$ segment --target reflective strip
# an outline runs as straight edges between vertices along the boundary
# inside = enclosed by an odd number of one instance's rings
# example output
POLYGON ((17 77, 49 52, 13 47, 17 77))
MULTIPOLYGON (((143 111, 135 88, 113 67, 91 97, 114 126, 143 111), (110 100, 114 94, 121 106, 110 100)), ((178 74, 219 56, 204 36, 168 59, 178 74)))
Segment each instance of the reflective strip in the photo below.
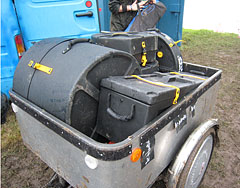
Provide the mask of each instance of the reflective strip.
POLYGON ((177 87, 172 85, 165 84, 161 82, 153 82, 145 79, 139 76, 135 75, 130 75, 133 77, 137 78, 137 79, 150 84, 158 86, 167 87, 168 87, 176 89, 175 97, 173 101, 173 104, 177 104, 177 101, 179 97, 180 93, 180 88, 177 87))

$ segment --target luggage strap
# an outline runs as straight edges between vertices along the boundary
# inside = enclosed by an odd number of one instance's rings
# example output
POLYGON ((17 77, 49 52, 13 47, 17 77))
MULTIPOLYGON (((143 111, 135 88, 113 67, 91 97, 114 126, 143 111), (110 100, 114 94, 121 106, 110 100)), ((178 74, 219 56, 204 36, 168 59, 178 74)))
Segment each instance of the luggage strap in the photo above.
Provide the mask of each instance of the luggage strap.
POLYGON ((183 74, 176 72, 170 72, 170 74, 174 74, 182 76, 194 78, 202 80, 206 80, 206 79, 199 77, 185 74, 183 74))
POLYGON ((174 44, 172 43, 169 44, 170 47, 174 47, 173 46, 178 44, 179 43, 184 41, 182 40, 177 40, 179 41, 175 41, 174 44))
POLYGON ((48 67, 39 63, 35 62, 32 60, 30 60, 28 66, 33 68, 39 70, 48 74, 51 74, 53 69, 53 68, 48 67))
POLYGON ((158 86, 167 87, 168 87, 176 89, 175 97, 173 101, 173 104, 177 104, 177 101, 179 97, 180 92, 180 88, 177 87, 172 85, 165 84, 161 82, 153 82, 145 79, 139 76, 135 75, 131 75, 132 77, 137 78, 137 79, 150 84, 158 86))

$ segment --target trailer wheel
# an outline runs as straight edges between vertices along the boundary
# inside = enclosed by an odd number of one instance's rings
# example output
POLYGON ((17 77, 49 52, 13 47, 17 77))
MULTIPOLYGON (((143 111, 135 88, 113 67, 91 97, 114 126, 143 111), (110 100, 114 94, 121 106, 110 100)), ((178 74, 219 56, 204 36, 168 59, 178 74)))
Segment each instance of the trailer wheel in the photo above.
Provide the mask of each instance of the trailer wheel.
POLYGON ((54 173, 49 181, 43 188, 73 188, 70 184, 59 175, 55 172, 54 173))
POLYGON ((210 128, 202 137, 197 144, 191 153, 182 171, 178 180, 177 187, 178 188, 196 188, 200 185, 202 181, 207 168, 212 155, 213 150, 214 146, 214 141, 216 132, 215 132, 214 128, 210 128))

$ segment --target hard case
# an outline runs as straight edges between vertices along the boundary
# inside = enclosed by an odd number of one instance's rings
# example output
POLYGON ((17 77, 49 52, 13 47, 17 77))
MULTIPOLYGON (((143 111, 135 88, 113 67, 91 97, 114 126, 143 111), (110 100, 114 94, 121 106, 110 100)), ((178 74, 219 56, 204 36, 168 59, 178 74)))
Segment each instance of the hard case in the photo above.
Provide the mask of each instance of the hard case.
POLYGON ((183 62, 181 53, 179 48, 177 44, 167 35, 155 29, 145 32, 111 32, 96 34, 92 36, 92 41, 95 43, 100 44, 104 46, 120 50, 125 51, 133 55, 141 65, 142 65, 141 61, 144 51, 142 47, 142 42, 145 41, 146 46, 145 51, 146 49, 146 53, 147 61, 146 66, 142 66, 142 72, 144 73, 152 73, 155 71, 165 72, 174 71, 183 71, 183 62))
POLYGON ((178 87, 180 90, 179 100, 198 86, 203 82, 204 77, 188 77, 192 74, 183 74, 179 75, 168 73, 153 73, 155 74, 143 75, 139 77, 151 82, 150 84, 131 76, 123 77, 111 77, 102 80, 101 84, 100 101, 98 110, 97 127, 97 132, 107 138, 111 141, 116 142, 122 141, 155 118, 156 117, 167 108, 171 106, 176 96, 176 89, 170 86, 178 87), (160 82, 169 85, 165 86, 154 85, 153 83, 159 84, 160 82))
POLYGON ((167 35, 166 34, 156 30, 157 31, 152 31, 151 33, 156 35, 158 38, 158 49, 156 59, 159 64, 159 70, 160 72, 179 71, 183 71, 183 61, 181 53, 177 43, 181 41, 179 41, 175 42, 172 38, 167 35))
POLYGON ((135 73, 133 72, 139 73, 140 69, 134 57, 125 52, 112 49, 90 43, 80 39, 73 40, 61 38, 54 38, 41 41, 28 50, 19 63, 15 72, 13 84, 13 91, 37 105, 56 117, 70 125, 86 135, 91 135, 96 123, 98 103, 98 99, 101 79, 111 76, 129 75, 135 73), (53 69, 50 75, 37 69, 29 65, 31 62, 38 63, 53 69))
POLYGON ((147 63, 154 62, 156 61, 156 54, 158 42, 157 36, 147 32, 142 33, 140 32, 109 32, 105 33, 101 33, 93 35, 92 36, 92 40, 94 43, 101 44, 101 45, 115 49, 121 50, 127 52, 131 54, 136 58, 139 63, 141 63, 142 56, 144 52, 144 50, 146 51, 147 63), (143 47, 141 42, 145 42, 145 50, 143 47))

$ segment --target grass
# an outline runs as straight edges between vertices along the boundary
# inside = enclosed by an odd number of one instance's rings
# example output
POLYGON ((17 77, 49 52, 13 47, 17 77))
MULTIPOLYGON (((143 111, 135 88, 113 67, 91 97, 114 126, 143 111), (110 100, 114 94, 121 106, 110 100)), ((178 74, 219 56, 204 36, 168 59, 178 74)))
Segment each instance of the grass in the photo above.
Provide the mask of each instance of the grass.
POLYGON ((236 46, 237 45, 239 45, 239 41, 235 39, 239 36, 237 34, 223 33, 217 33, 212 31, 206 30, 196 30, 184 29, 183 32, 183 37, 184 43, 182 46, 182 50, 191 50, 191 52, 196 52, 200 49, 205 53, 209 54, 213 51, 220 50, 228 50, 236 46))
POLYGON ((1 188, 9 188, 7 187, 15 188, 20 188, 18 187, 30 188, 39 187, 39 184, 44 185, 47 181, 49 177, 51 177, 52 170, 48 168, 46 164, 45 164, 34 154, 27 149, 23 144, 18 124, 15 115, 10 108, 7 115, 7 119, 6 123, 1 126, 1 188))
POLYGON ((239 183, 239 175, 236 175, 236 172, 240 172, 239 165, 240 161, 238 157, 240 140, 240 127, 239 129, 240 120, 239 116, 240 112, 239 105, 240 107, 240 94, 239 96, 240 88, 240 40, 236 34, 222 33, 218 33, 207 30, 195 30, 183 29, 183 38, 184 42, 181 47, 184 62, 185 61, 213 67, 223 70, 222 77, 217 99, 214 117, 219 119, 220 129, 219 136, 220 134, 220 148, 216 148, 209 166, 201 188, 209 188, 207 187, 216 188, 221 187, 225 188, 230 187, 238 187, 239 183), (234 170, 235 166, 237 169, 234 170))
POLYGON ((240 48, 240 41, 238 38, 237 34, 221 33, 217 33, 212 31, 206 30, 197 30, 183 29, 183 38, 184 42, 181 49, 187 57, 188 61, 191 61, 205 65, 213 64, 224 71, 230 72, 234 71, 240 71, 235 69, 237 67, 231 66, 227 63, 227 60, 235 57, 235 60, 239 62, 240 48), (224 58, 225 62, 221 62, 224 58))
POLYGON ((3 158, 7 155, 12 154, 10 153, 15 154, 16 152, 20 152, 23 150, 22 141, 18 124, 17 123, 15 115, 10 109, 8 112, 7 118, 7 122, 3 125, 1 127, 1 144, 2 158, 3 158))
POLYGON ((9 110, 7 115, 7 119, 6 123, 1 126, 1 168, 2 174, 1 176, 2 184, 4 184, 11 180, 11 178, 15 176, 15 174, 17 174, 19 169, 13 168, 9 159, 15 158, 16 156, 20 156, 20 158, 24 158, 29 151, 27 151, 27 150, 23 144, 20 133, 19 127, 16 120, 15 114, 10 110, 9 110))

